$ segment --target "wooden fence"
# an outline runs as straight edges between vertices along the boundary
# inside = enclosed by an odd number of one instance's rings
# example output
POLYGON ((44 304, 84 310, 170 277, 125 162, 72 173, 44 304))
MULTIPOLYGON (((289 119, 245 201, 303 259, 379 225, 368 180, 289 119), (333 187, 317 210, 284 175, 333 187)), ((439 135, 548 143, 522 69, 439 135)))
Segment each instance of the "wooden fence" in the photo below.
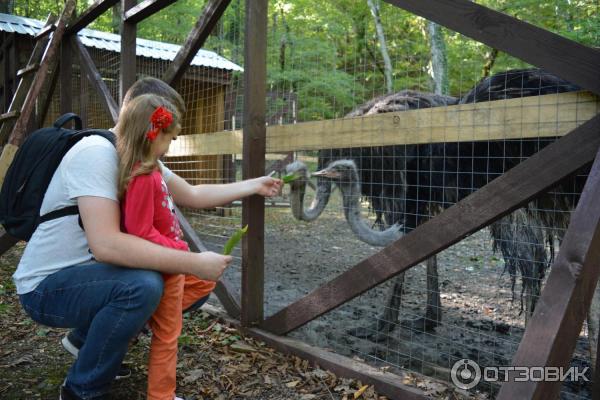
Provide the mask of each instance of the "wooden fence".
MULTIPOLYGON (((426 259, 528 202, 574 172, 596 160, 540 300, 513 362, 520 366, 568 366, 599 276, 600 250, 600 164, 597 154, 600 144, 600 119, 596 94, 600 94, 600 52, 468 0, 385 0, 390 3, 514 56, 570 81, 591 92, 572 93, 414 111, 359 118, 265 127, 267 0, 246 0, 246 15, 244 119, 243 135, 238 131, 188 137, 172 150, 172 155, 243 153, 244 179, 264 174, 265 152, 432 142, 485 140, 545 136, 563 136, 554 143, 407 235, 274 315, 265 319, 263 313, 264 260, 264 202, 258 195, 244 200, 242 221, 251 227, 243 243, 242 288, 240 301, 227 281, 221 281, 216 292, 229 314, 240 321, 250 334, 260 337, 283 350, 299 354, 318 364, 327 365, 339 373, 373 382, 381 393, 393 398, 425 398, 393 377, 348 367, 352 362, 343 358, 330 357, 326 352, 310 351, 300 343, 276 336, 293 330, 426 259)), ((77 52, 92 83, 113 118, 117 118, 117 108, 85 50, 74 38, 75 34, 115 4, 118 0, 99 0, 65 26, 74 8, 74 0, 68 0, 55 32, 63 44, 72 43, 61 47, 61 93, 69 93, 71 52, 77 52)), ((121 96, 135 80, 135 52, 136 24, 170 4, 175 0, 146 0, 139 4, 134 0, 122 0, 123 17, 122 26, 120 88, 121 96)), ((163 79, 174 85, 229 4, 229 0, 210 0, 163 79)), ((561 386, 552 382, 518 382, 511 380, 502 386, 498 399, 542 399, 557 398, 561 386)), ((24 137, 33 106, 31 101, 25 103, 2 156, 4 169, 24 137)), ((183 215, 179 214, 187 238, 193 251, 202 251, 204 246, 183 215)), ((15 240, 4 234, 1 249, 9 248, 15 240)), ((70 110, 69 96, 61 96, 61 110, 70 110)), ((33 83, 41 87, 41 78, 33 83)), ((55 44, 50 51, 59 52, 55 44)))

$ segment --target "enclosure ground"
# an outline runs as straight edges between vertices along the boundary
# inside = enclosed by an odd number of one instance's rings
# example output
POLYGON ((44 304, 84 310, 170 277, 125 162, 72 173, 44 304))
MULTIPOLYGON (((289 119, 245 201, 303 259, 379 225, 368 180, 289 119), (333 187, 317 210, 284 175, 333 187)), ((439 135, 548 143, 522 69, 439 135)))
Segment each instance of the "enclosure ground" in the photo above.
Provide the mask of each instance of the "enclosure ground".
MULTIPOLYGON (((190 400, 259 399, 267 400, 354 399, 357 394, 359 399, 384 400, 384 396, 378 396, 372 386, 366 386, 355 380, 339 378, 329 372, 310 367, 307 362, 296 357, 283 355, 259 342, 249 338, 204 312, 199 312, 185 319, 183 335, 180 339, 180 351, 178 367, 178 393, 190 400)), ((36 324, 25 314, 20 306, 10 277, 23 250, 20 243, 0 258, 0 356, 0 398, 13 400, 30 399, 56 399, 61 384, 72 361, 71 356, 63 350, 59 342, 67 330, 49 328, 36 324)), ((117 400, 145 399, 146 371, 149 337, 144 336, 132 347, 125 361, 134 372, 131 378, 116 382, 112 392, 112 398, 117 400)))

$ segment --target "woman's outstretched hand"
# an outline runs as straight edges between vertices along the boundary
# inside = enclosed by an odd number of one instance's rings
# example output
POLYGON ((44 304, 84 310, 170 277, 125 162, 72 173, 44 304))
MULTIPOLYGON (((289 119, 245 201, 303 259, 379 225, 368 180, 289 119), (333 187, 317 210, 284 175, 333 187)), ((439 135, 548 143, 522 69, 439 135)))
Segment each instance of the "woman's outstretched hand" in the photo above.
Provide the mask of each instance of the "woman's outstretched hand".
POLYGON ((278 194, 281 189, 282 183, 280 179, 273 178, 268 176, 265 176, 254 179, 257 185, 256 195, 257 194, 261 195, 265 197, 272 197, 278 194))

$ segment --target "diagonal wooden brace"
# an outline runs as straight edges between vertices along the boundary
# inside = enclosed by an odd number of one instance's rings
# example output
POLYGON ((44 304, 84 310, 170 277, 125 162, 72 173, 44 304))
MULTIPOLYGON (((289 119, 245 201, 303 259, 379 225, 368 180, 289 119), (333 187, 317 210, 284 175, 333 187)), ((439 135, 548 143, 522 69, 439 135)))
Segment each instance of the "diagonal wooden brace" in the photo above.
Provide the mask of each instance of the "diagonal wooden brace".
POLYGON ((593 161, 600 144, 600 115, 598 115, 477 191, 376 254, 366 259, 331 281, 265 320, 262 327, 276 334, 285 334, 303 325, 365 292, 465 238, 521 206, 593 161))
POLYGON ((210 0, 206 6, 201 16, 181 47, 175 58, 161 79, 172 86, 176 86, 178 82, 184 74, 191 62, 210 34, 212 30, 227 8, 231 0, 210 0))

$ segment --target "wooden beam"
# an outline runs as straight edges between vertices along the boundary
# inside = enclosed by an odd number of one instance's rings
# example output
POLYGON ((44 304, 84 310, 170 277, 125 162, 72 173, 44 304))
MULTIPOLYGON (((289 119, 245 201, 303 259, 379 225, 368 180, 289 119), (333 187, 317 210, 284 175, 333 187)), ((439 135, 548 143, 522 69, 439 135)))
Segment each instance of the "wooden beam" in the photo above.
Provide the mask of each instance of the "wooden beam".
POLYGON ((285 334, 337 307, 456 243, 528 202, 560 181, 592 162, 600 145, 600 114, 529 158, 485 186, 374 255, 366 259, 316 290, 270 317, 264 322, 263 327, 276 334, 285 334))
POLYGON ((437 23, 496 49, 498 49, 567 80, 600 95, 600 51, 583 45, 505 14, 487 8, 469 0, 384 0, 387 2, 437 23))
POLYGON ((174 59, 165 73, 162 80, 174 87, 184 74, 198 51, 203 45, 210 34, 214 27, 225 11, 231 0, 210 0, 203 11, 201 15, 174 59))
POLYGON ((39 64, 37 63, 35 63, 31 65, 28 65, 24 68, 21 69, 17 71, 16 77, 18 78, 22 78, 25 75, 30 73, 35 72, 39 69, 39 64))
POLYGON ((70 23, 67 28, 67 34, 71 35, 75 34, 95 20, 105 12, 119 2, 119 0, 97 0, 84 11, 82 12, 80 16, 70 23))
MULTIPOLYGON (((136 80, 136 44, 137 28, 135 23, 126 22, 124 19, 121 24, 121 49, 120 72, 120 83, 119 104, 121 104, 124 96, 127 91, 133 84, 136 80)), ((137 4, 137 0, 122 0, 122 11, 123 15, 130 9, 137 4)))
POLYGON ((244 328, 239 321, 233 320, 224 315, 221 310, 207 303, 201 308, 212 315, 220 318, 246 335, 263 342, 282 353, 294 355, 310 362, 312 366, 330 371, 338 377, 360 380, 364 384, 373 385, 378 394, 384 395, 391 399, 414 400, 424 400, 428 398, 423 391, 403 384, 404 374, 398 375, 375 368, 367 364, 332 352, 327 350, 309 345, 299 340, 287 337, 277 336, 257 328, 244 328))
POLYGON ((34 36, 34 40, 37 41, 48 36, 48 35, 56 30, 56 25, 52 24, 47 24, 34 36))
MULTIPOLYGON (((13 96, 8 109, 9 113, 17 112, 20 114, 21 110, 33 81, 34 81, 35 75, 28 74, 22 77, 19 81, 18 86, 13 96)), ((49 41, 49 37, 45 37, 41 40, 37 41, 31 54, 27 65, 39 64, 49 41)), ((6 143, 13 129, 14 124, 10 122, 4 122, 0 128, 0 144, 6 143)), ((44 26, 47 26, 54 23, 57 18, 49 14, 44 26)), ((4 66, 9 67, 8 63, 4 66)), ((4 90, 8 90, 7 86, 4 90)))
POLYGON ((102 105, 105 110, 111 117, 115 125, 118 118, 119 112, 119 108, 102 78, 100 74, 97 70, 91 57, 87 50, 81 41, 77 36, 73 36, 71 40, 72 47, 79 57, 81 73, 86 75, 91 85, 95 90, 99 97, 102 105))
MULTIPOLYGON (((267 151, 269 153, 308 150, 395 145, 470 141, 499 140, 563 136, 600 112, 600 98, 588 92, 571 92, 548 95, 423 109, 331 120, 306 122, 295 124, 267 126, 267 151)), ((208 155, 213 154, 242 154, 242 131, 224 131, 213 133, 180 136, 170 147, 168 156, 208 155)))
POLYGON ((17 119, 20 115, 20 111, 16 110, 15 111, 11 111, 0 115, 0 123, 13 119, 17 119))
MULTIPOLYGON (((600 208, 597 204, 600 200, 600 152, 598 152, 575 211, 571 216, 569 227, 561 244, 559 253, 551 269, 536 307, 513 359, 512 365, 537 367, 550 366, 567 368, 570 364, 573 352, 593 297, 600 274, 600 208)), ((513 374, 509 373, 510 381, 502 385, 497 400, 526 399, 547 399, 559 397, 562 382, 543 381, 539 382, 515 382, 513 374)), ((594 128, 596 135, 600 135, 600 124, 594 128)), ((569 152, 563 153, 571 157, 569 152)))
POLYGON ((144 0, 126 12, 125 11, 124 18, 125 22, 136 24, 156 13, 177 1, 178 0, 144 0))
POLYGON ((17 120, 10 136, 8 142, 14 145, 18 146, 26 136, 27 132, 27 127, 34 112, 34 107, 43 86, 49 78, 49 70, 53 64, 57 62, 61 42, 66 29, 66 24, 75 10, 75 0, 67 0, 62 13, 57 23, 57 27, 51 39, 38 71, 35 76, 29 89, 21 111, 21 115, 17 120))
MULTIPOLYGON (((241 313, 240 301, 237 296, 234 288, 229 281, 222 277, 215 287, 214 291, 219 300, 229 315, 233 318, 239 318, 241 313)), ((180 210, 176 206, 176 213, 186 240, 188 243, 191 251, 198 252, 208 251, 193 228, 180 210)))
MULTIPOLYGON (((245 39, 244 108, 243 180, 264 176, 266 141, 266 66, 267 18, 268 0, 246 0, 245 39)), ((242 224, 248 227, 248 233, 243 237, 242 254, 242 310, 241 321, 244 326, 250 326, 258 324, 263 321, 264 285, 264 198, 258 195, 253 195, 243 199, 242 224)))
POLYGON ((66 38, 61 41, 59 73, 60 73, 60 103, 59 107, 61 115, 73 111, 73 106, 72 102, 73 94, 73 86, 72 81, 73 77, 72 70, 72 55, 70 41, 66 38))

